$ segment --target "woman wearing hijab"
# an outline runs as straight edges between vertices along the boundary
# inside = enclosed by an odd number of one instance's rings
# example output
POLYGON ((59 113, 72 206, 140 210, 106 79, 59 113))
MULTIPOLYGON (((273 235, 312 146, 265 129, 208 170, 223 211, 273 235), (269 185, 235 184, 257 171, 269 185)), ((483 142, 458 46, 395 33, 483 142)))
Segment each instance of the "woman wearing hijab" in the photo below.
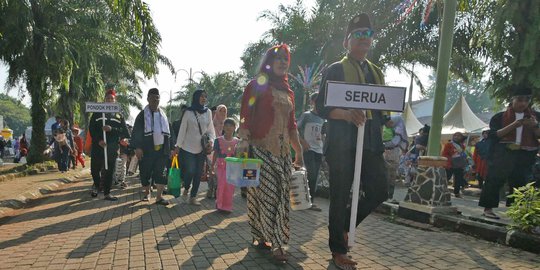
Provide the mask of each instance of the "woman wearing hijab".
POLYGON ((180 167, 185 189, 183 195, 187 196, 191 187, 189 203, 193 205, 200 205, 196 198, 200 183, 200 181, 206 156, 211 150, 213 146, 213 142, 216 137, 211 113, 209 109, 205 106, 207 102, 207 93, 203 90, 196 90, 193 95, 191 106, 184 112, 178 133, 176 146, 179 155, 180 167))
POLYGON ((393 200, 395 185, 401 155, 407 151, 408 147, 407 135, 405 125, 402 117, 397 115, 391 117, 391 121, 388 121, 383 128, 383 141, 385 148, 384 157, 388 171, 388 199, 393 200))
MULTIPOLYGON (((224 123, 227 117, 227 107, 222 104, 212 108, 212 112, 213 118, 213 122, 215 133, 218 138, 223 135, 223 131, 224 123)), ((208 189, 206 197, 210 199, 216 199, 217 183, 218 183, 215 168, 210 168, 212 172, 211 173, 208 178, 208 189)), ((214 164, 212 163, 214 152, 208 155, 206 160, 207 164, 214 164)))
POLYGON ((243 94, 241 107, 239 136, 242 140, 237 148, 240 153, 249 150, 250 156, 263 161, 260 176, 260 186, 248 188, 248 214, 251 233, 256 247, 264 249, 273 249, 273 257, 278 262, 285 262, 287 257, 283 248, 289 241, 289 190, 293 165, 289 151, 291 144, 296 154, 294 165, 300 168, 303 164, 302 149, 299 140, 295 116, 294 103, 294 94, 289 85, 287 76, 290 63, 290 56, 289 47, 284 44, 269 49, 264 58, 258 74, 246 87, 243 94))
POLYGON ((217 106, 216 112, 214 117, 213 118, 213 123, 215 131, 216 136, 221 136, 223 132, 224 121, 227 119, 227 107, 222 104, 217 106))

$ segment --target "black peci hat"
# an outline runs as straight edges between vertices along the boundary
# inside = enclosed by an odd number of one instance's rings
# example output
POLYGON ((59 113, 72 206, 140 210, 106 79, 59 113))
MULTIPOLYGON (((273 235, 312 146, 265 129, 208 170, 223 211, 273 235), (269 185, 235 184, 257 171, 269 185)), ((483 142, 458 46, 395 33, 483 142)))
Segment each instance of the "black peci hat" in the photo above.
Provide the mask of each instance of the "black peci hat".
POLYGON ((357 29, 362 28, 372 28, 372 25, 368 14, 364 13, 363 13, 353 17, 349 22, 347 29, 346 36, 347 36, 352 32, 357 29))
POLYGON ((156 88, 153 88, 149 89, 149 90, 147 94, 147 96, 154 95, 160 95, 159 91, 160 90, 156 88))
POLYGON ((527 96, 531 96, 532 94, 532 88, 521 84, 519 85, 512 85, 509 90, 510 90, 509 92, 511 93, 512 97, 527 96))

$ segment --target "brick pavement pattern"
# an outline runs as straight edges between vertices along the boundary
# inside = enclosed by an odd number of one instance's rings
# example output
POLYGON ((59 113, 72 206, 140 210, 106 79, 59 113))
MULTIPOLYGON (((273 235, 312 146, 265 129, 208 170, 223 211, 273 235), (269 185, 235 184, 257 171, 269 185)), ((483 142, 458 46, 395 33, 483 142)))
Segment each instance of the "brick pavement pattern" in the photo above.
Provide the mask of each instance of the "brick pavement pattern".
MULTIPOLYGON (((317 203, 323 208, 323 212, 305 211, 291 212, 291 241, 289 249, 290 259, 287 265, 281 266, 273 264, 269 254, 260 252, 251 247, 245 200, 235 195, 234 213, 226 214, 215 211, 213 202, 207 199, 202 200, 202 206, 187 205, 182 198, 175 199, 168 208, 151 203, 141 202, 140 186, 137 178, 130 178, 132 186, 125 190, 112 191, 121 199, 117 202, 104 201, 101 194, 97 199, 91 198, 89 193, 90 179, 69 185, 36 204, 18 212, 12 217, 0 219, 0 269, 331 269, 336 269, 330 260, 330 254, 327 247, 328 235, 327 231, 328 201, 318 198, 317 203)), ((360 269, 540 269, 540 259, 538 255, 483 241, 467 236, 451 232, 423 230, 407 227, 389 222, 385 216, 371 214, 358 229, 356 243, 350 254, 359 262, 360 269)))

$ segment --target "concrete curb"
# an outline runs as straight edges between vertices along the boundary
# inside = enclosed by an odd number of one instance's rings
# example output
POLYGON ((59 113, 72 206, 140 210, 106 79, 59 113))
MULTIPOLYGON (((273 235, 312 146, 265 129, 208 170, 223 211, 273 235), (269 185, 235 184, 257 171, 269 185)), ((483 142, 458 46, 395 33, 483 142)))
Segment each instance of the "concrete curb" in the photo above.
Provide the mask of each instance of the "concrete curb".
POLYGON ((88 169, 82 170, 66 176, 55 180, 51 180, 51 182, 45 183, 38 185, 27 191, 21 194, 19 194, 11 198, 7 198, 0 201, 0 218, 7 216, 11 212, 23 208, 30 202, 37 199, 41 198, 54 191, 60 189, 63 185, 75 182, 79 179, 84 178, 89 176, 90 174, 88 169))
POLYGON ((540 235, 531 234, 509 229, 504 224, 493 222, 482 222, 477 219, 459 215, 450 215, 434 213, 435 214, 429 214, 401 207, 399 205, 385 202, 376 210, 376 212, 392 216, 396 216, 417 222, 429 224, 435 227, 451 231, 463 233, 469 235, 488 241, 516 248, 535 253, 540 254, 540 235))

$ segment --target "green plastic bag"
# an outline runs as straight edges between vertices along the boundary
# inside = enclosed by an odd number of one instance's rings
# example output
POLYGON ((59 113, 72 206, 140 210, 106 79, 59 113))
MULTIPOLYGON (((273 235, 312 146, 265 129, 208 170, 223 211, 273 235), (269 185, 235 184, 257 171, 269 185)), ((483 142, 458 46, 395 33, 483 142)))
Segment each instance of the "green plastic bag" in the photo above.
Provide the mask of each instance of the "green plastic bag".
POLYGON ((180 171, 178 163, 178 157, 179 156, 175 155, 172 160, 171 168, 170 168, 168 176, 168 190, 169 194, 170 194, 177 198, 181 196, 180 195, 181 183, 182 183, 180 171))

